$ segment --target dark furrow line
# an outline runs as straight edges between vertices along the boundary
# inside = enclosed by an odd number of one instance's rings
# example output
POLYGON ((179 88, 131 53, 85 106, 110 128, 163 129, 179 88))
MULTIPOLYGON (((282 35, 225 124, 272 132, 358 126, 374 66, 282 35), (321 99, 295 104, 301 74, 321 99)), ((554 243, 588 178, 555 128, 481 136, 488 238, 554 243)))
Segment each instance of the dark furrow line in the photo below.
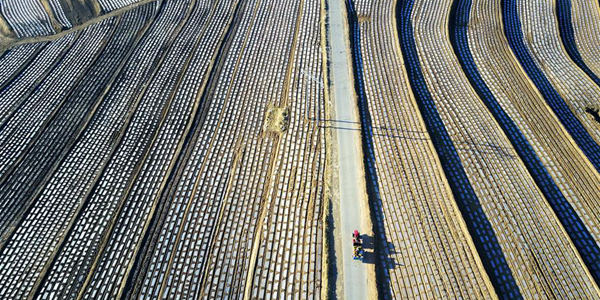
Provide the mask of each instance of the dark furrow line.
MULTIPOLYGON (((146 21, 141 30, 137 33, 135 38, 129 49, 121 60, 121 62, 110 79, 110 81, 103 90, 102 94, 98 96, 97 107, 103 101, 114 83, 121 73, 127 63, 130 59, 135 50, 154 22, 161 9, 157 9, 150 19, 146 21)), ((42 287, 48 276, 50 275, 48 271, 51 270, 55 263, 56 256, 63 249, 64 243, 70 235, 71 231, 71 227, 70 226, 63 237, 63 242, 59 243, 49 261, 38 281, 36 283, 30 295, 34 298, 38 297, 42 287)), ((45 186, 45 183, 50 179, 50 175, 54 173, 58 167, 63 162, 70 150, 77 142, 89 124, 89 122, 93 117, 91 114, 85 125, 81 128, 73 142, 67 147, 65 149, 58 160, 54 164, 51 169, 52 170, 44 179, 40 186, 45 186)), ((74 216, 73 220, 78 220, 82 211, 74 216)), ((35 199, 40 195, 41 189, 36 193, 35 199)), ((93 114, 95 115, 96 111, 95 107, 93 114)))
POLYGON ((148 230, 144 234, 144 236, 141 242, 141 249, 136 255, 133 263, 134 267, 127 278, 122 298, 127 298, 132 299, 138 297, 140 285, 137 279, 143 278, 148 267, 148 263, 152 256, 153 252, 157 245, 156 241, 159 238, 160 232, 170 207, 169 195, 175 192, 177 187, 177 183, 181 177, 186 163, 192 153, 200 132, 198 129, 203 125, 212 102, 211 96, 214 92, 217 82, 225 61, 226 54, 229 50, 233 39, 234 30, 238 24, 239 1, 238 1, 232 17, 233 21, 226 32, 216 53, 214 66, 210 68, 208 79, 203 83, 201 96, 199 102, 199 108, 194 115, 192 125, 186 134, 183 143, 182 149, 177 156, 175 164, 168 176, 166 187, 159 196, 159 200, 155 211, 150 218, 148 230))
POLYGON ((593 139, 568 106, 566 102, 554 88, 542 71, 536 64, 532 55, 527 49, 524 40, 522 28, 517 9, 517 0, 502 0, 502 15, 504 26, 504 30, 510 46, 514 54, 529 77, 544 97, 561 122, 577 144, 595 168, 600 172, 600 146, 593 139))
POLYGON ((463 167, 455 146, 449 135, 437 110, 436 105, 428 89, 421 69, 412 28, 411 16, 414 0, 398 1, 396 9, 397 17, 397 29, 410 83, 419 108, 441 163, 442 167, 467 226, 474 243, 497 294, 507 298, 522 298, 519 288, 507 263, 492 226, 486 216, 463 167))
MULTIPOLYGON (((4 83, 0 84, 0 91, 2 91, 15 80, 21 76, 22 76, 23 71, 31 65, 31 64, 38 56, 50 43, 48 42, 43 42, 43 45, 39 47, 36 50, 27 60, 27 61, 20 66, 4 83)), ((10 49, 4 52, 0 57, 1 60, 6 54, 10 53, 10 49)))
MULTIPOLYGON (((89 266, 87 277, 80 289, 78 299, 83 297, 85 292, 89 285, 91 277, 97 268, 109 240, 116 229, 115 224, 122 212, 125 206, 125 202, 134 183, 144 163, 144 159, 148 154, 162 125, 167 114, 170 109, 170 104, 174 97, 174 93, 181 82, 183 72, 179 72, 173 91, 160 111, 161 116, 158 125, 153 130, 151 134, 151 140, 143 151, 142 159, 136 163, 132 173, 127 180, 128 183, 124 195, 120 195, 120 200, 108 226, 104 231, 91 266, 89 266)), ((147 89, 156 76, 163 65, 164 61, 170 52, 170 50, 180 36, 182 31, 187 25, 191 14, 198 4, 196 0, 190 0, 190 6, 185 13, 171 34, 168 43, 160 54, 160 58, 155 63, 152 69, 153 70, 147 82, 137 97, 141 100, 147 91, 147 89)), ((92 196, 109 164, 107 163, 104 167, 93 188, 85 199, 87 204, 92 196)), ((110 155, 111 159, 114 154, 120 147, 122 140, 127 130, 125 130, 114 152, 110 155)), ((161 12, 164 5, 166 1, 161 2, 161 12)), ((86 208, 81 208, 82 213, 86 208)))
POLYGON ((579 216, 564 196, 524 135, 498 102, 480 74, 468 44, 468 30, 472 0, 455 0, 453 4, 450 17, 449 28, 452 46, 461 64, 462 68, 474 89, 503 130, 536 183, 553 209, 597 282, 600 277, 600 249, 592 236, 579 216))
POLYGON ((80 91, 81 84, 87 79, 87 75, 103 57, 110 41, 114 38, 117 29, 121 21, 121 17, 117 18, 116 23, 108 26, 112 26, 112 32, 110 37, 96 54, 96 56, 92 61, 86 71, 78 78, 74 79, 75 83, 71 87, 60 102, 57 107, 54 108, 52 113, 43 122, 40 130, 27 141, 27 145, 17 159, 0 178, 0 185, 4 184, 20 165, 24 158, 28 155, 32 148, 55 121, 61 117, 61 113, 64 110, 68 110, 69 105, 74 105, 71 100, 76 92, 80 91))
MULTIPOLYGON (((63 61, 67 54, 77 43, 81 36, 82 31, 75 32, 75 38, 71 42, 57 57, 50 67, 43 72, 28 89, 15 106, 9 109, 9 111, 4 119, 0 124, 0 130, 2 130, 15 113, 24 105, 26 101, 39 87, 49 74, 57 68, 63 61)), ((4 87, 8 89, 8 84, 4 87)))
MULTIPOLYGON (((15 199, 7 200, 11 202, 2 213, 0 217, 0 233, 2 236, 0 239, 0 253, 2 253, 6 245, 35 203, 36 197, 28 197, 26 196, 21 199, 15 199)), ((68 99, 77 86, 76 83, 67 94, 58 106, 52 113, 42 126, 42 130, 35 134, 29 142, 20 158, 9 168, 4 176, 0 177, 0 186, 4 186, 4 184, 14 172, 26 154, 32 146, 43 133, 50 122, 52 122, 57 116, 57 114, 68 99)), ((88 70, 97 62, 108 45, 108 41, 105 41, 100 50, 96 53, 92 63, 88 70)), ((111 40, 114 35, 117 25, 112 25, 111 40)), ((24 194, 33 193, 32 189, 22 193, 24 194)), ((72 48, 77 42, 76 40, 68 49, 72 48)), ((85 75, 75 80, 79 82, 85 75)), ((41 190, 42 186, 37 186, 36 189, 41 190)), ((0 198, 2 196, 0 192, 0 198)))
POLYGON ((584 71, 599 87, 600 85, 600 79, 587 65, 582 58, 577 46, 572 20, 571 0, 556 0, 556 5, 555 10, 557 14, 560 36, 564 46, 568 54, 578 67, 584 71))

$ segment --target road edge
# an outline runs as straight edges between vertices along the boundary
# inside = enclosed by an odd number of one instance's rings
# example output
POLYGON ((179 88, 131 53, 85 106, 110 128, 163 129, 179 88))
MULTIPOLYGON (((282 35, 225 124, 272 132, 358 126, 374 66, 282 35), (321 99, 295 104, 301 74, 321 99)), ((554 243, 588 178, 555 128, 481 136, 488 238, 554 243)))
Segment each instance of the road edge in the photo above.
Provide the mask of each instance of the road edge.
MULTIPOLYGON (((368 190, 364 163, 362 122, 360 118, 358 98, 355 88, 356 79, 354 75, 354 69, 351 44, 350 41, 350 24, 349 22, 347 0, 325 0, 330 8, 329 1, 340 1, 342 7, 341 11, 343 18, 343 27, 346 52, 346 58, 349 68, 346 70, 351 81, 350 85, 354 109, 352 110, 353 118, 358 121, 359 135, 360 137, 354 146, 354 150, 360 153, 360 158, 355 162, 360 174, 358 179, 363 189, 362 195, 356 195, 360 202, 361 213, 362 215, 360 226, 362 233, 367 235, 374 236, 374 227, 371 217, 370 197, 367 191, 368 190)), ((336 291, 338 296, 344 295, 344 281, 343 265, 341 243, 337 243, 335 252, 341 254, 336 256, 336 263, 338 270, 336 284, 336 291)), ((370 299, 378 299, 379 295, 377 286, 375 264, 365 266, 367 273, 366 275, 368 287, 367 294, 370 299)), ((335 178, 335 196, 334 200, 333 211, 335 222, 341 226, 341 200, 339 186, 339 175, 335 178)), ((339 173, 339 149, 335 148, 333 169, 337 176, 339 173)), ((337 113, 335 107, 335 96, 332 96, 330 113, 333 118, 329 120, 335 122, 337 113)), ((342 242, 342 233, 340 227, 334 227, 334 235, 337 241, 342 242)), ((328 8, 327 13, 327 37, 329 46, 330 23, 329 18, 330 10, 328 8)), ((334 91, 335 87, 334 80, 330 80, 328 88, 330 89, 329 94, 335 95, 334 91)), ((328 59, 328 72, 332 59, 332 49, 328 47, 327 55, 328 59)), ((338 140, 337 135, 332 133, 334 128, 331 131, 337 146, 338 140)), ((376 252, 373 256, 377 257, 376 252)))

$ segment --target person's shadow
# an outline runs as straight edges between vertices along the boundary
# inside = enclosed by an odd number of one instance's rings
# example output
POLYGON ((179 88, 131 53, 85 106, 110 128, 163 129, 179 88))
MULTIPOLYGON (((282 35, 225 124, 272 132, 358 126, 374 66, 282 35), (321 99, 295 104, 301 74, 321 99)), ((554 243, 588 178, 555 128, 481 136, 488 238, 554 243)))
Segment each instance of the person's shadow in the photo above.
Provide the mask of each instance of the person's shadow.
POLYGON ((363 244, 363 248, 364 252, 363 257, 363 263, 371 264, 375 264, 376 262, 376 257, 374 245, 374 237, 364 234, 361 235, 361 236, 363 244))
MULTIPOLYGON (((378 255, 375 251, 375 237, 363 234, 361 236, 363 243, 364 254, 363 259, 363 263, 371 264, 375 264, 378 255)), ((385 260, 385 264, 388 269, 394 269, 397 267, 402 266, 404 264, 396 263, 394 258, 390 256, 390 255, 395 253, 394 247, 392 243, 387 242, 387 253, 391 254, 385 256, 387 257, 379 257, 385 260)))

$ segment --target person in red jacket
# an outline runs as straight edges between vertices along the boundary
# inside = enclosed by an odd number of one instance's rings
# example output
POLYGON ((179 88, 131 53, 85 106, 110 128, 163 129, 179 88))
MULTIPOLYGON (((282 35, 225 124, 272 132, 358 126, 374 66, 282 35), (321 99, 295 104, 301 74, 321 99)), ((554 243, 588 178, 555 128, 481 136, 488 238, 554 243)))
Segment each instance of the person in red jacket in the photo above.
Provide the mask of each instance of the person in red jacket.
POLYGON ((358 230, 354 230, 353 235, 352 233, 353 241, 353 250, 354 248, 353 255, 354 259, 361 259, 363 255, 362 242, 362 238, 361 240, 360 234, 358 230))

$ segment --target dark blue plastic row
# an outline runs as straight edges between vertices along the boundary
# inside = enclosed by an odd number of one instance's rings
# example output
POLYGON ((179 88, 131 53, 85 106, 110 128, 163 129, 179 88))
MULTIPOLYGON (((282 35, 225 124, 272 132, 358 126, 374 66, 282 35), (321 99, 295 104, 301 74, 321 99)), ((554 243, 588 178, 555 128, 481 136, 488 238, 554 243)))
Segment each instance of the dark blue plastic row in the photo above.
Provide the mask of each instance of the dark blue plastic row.
POLYGON ((533 178, 543 193, 577 248, 596 280, 600 279, 600 250, 591 235, 578 215, 570 204, 565 198, 556 184, 525 137, 512 120, 502 108, 482 78, 478 70, 469 47, 467 31, 472 0, 456 0, 450 23, 450 29, 452 44, 464 71, 468 76, 472 85, 502 128, 530 172, 533 178))
POLYGON ((592 138, 581 123, 575 116, 566 103, 535 63, 533 57, 524 44, 523 33, 517 10, 517 0, 502 0, 503 12, 503 17, 505 34, 514 53, 529 77, 540 91, 561 122, 597 170, 600 171, 600 147, 592 138))
POLYGON ((556 5, 560 33, 562 41, 570 57, 599 87, 600 85, 600 78, 586 65, 581 56, 577 47, 574 32, 572 20, 571 0, 557 0, 556 5))
POLYGON ((449 182, 458 205, 465 220, 487 272, 498 294, 508 298, 521 298, 520 292, 507 263, 492 226, 487 218, 463 168, 460 158, 439 114, 434 101, 427 87, 420 65, 417 52, 410 18, 414 2, 413 0, 398 1, 397 14, 399 35, 402 51, 410 82, 418 104, 419 108, 442 164, 443 169, 449 182))

